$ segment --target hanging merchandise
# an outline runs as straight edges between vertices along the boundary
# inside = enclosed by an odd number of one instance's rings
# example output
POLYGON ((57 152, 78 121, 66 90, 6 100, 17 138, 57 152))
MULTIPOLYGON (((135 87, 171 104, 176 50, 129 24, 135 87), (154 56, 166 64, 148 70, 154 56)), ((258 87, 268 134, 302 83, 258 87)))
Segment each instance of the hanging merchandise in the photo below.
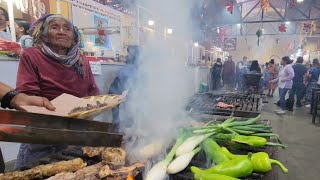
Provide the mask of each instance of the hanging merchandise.
POLYGON ((297 7, 297 0, 290 0, 289 5, 290 8, 292 9, 297 7))
POLYGON ((234 5, 232 0, 231 0, 229 1, 228 1, 226 5, 227 11, 231 14, 233 14, 233 5, 234 5))
POLYGON ((260 1, 261 5, 261 9, 264 11, 268 11, 267 10, 269 6, 269 0, 262 0, 260 1))
POLYGON ((257 43, 259 47, 260 45, 260 37, 261 37, 263 33, 262 29, 259 29, 256 33, 256 34, 258 38, 258 42, 257 43))
POLYGON ((317 27, 315 22, 310 22, 312 23, 303 23, 303 30, 305 33, 309 33, 310 37, 317 29, 317 27))
POLYGON ((285 24, 283 22, 279 27, 279 32, 283 32, 281 33, 287 32, 287 28, 285 24))

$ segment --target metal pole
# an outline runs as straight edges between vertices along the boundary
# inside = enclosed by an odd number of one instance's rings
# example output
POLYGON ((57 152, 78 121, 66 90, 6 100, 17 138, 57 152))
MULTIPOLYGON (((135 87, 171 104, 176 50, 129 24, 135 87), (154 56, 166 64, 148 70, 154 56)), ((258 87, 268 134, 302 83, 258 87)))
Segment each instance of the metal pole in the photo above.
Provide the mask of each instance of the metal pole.
POLYGON ((137 6, 137 45, 140 45, 140 8, 141 7, 137 6))
POLYGON ((57 14, 61 14, 61 5, 60 4, 61 0, 57 0, 56 2, 57 6, 57 14))
POLYGON ((13 0, 8 0, 7 3, 8 9, 9 19, 10 29, 11 37, 13 42, 16 42, 16 38, 15 25, 14 19, 13 4, 13 0))

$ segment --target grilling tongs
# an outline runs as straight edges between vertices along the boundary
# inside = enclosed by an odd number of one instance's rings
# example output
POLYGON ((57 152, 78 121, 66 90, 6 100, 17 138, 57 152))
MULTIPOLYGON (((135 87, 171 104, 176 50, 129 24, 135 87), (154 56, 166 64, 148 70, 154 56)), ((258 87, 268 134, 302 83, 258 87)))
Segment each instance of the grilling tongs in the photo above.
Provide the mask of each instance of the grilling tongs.
POLYGON ((121 146, 123 135, 116 133, 111 133, 116 129, 112 123, 106 123, 86 120, 80 119, 57 116, 39 114, 23 112, 3 110, 0 110, 0 141, 15 142, 37 144, 61 144, 81 146, 90 146, 94 147, 98 146, 117 147, 121 146))

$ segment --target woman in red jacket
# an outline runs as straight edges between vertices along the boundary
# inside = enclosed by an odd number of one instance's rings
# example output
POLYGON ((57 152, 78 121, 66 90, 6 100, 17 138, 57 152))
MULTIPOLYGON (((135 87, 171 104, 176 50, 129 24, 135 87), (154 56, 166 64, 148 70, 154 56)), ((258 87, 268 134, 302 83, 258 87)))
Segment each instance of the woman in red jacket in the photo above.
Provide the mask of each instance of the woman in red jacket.
MULTIPOLYGON (((34 47, 25 49, 22 53, 20 59, 17 78, 17 82, 16 86, 18 91, 31 95, 41 96, 51 100, 64 93, 70 94, 79 97, 98 95, 99 91, 90 68, 89 63, 81 58, 79 50, 80 40, 79 32, 68 19, 60 15, 54 15, 50 14, 40 18, 31 26, 30 31, 33 37, 34 43, 34 47)), ((51 153, 55 153, 65 147, 53 145, 40 145, 22 144, 20 148, 16 164, 16 169, 18 169, 36 162, 39 159, 46 156, 51 153)))

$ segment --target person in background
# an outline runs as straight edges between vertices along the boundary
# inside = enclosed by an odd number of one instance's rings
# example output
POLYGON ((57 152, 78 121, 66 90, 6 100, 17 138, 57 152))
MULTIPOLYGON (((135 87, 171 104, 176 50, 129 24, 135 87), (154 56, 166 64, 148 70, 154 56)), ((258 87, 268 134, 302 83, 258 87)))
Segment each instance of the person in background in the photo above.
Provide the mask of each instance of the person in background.
POLYGON ((8 25, 7 24, 7 20, 8 22, 9 18, 7 10, 1 7, 0 8, 0 31, 1 31, 5 32, 10 33, 10 29, 8 25))
POLYGON ((242 60, 237 64, 237 77, 236 77, 238 80, 238 89, 241 91, 245 90, 244 89, 244 85, 245 87, 244 82, 245 84, 244 79, 244 75, 248 73, 249 71, 248 60, 247 56, 244 56, 242 60))
POLYGON ((303 84, 304 76, 307 72, 307 68, 301 63, 303 63, 303 59, 302 57, 298 57, 296 63, 291 67, 294 69, 294 73, 295 75, 293 79, 293 83, 292 88, 289 93, 289 99, 292 104, 294 104, 294 98, 295 94, 297 96, 296 103, 296 107, 302 107, 301 101, 303 97, 303 93, 305 88, 304 82, 303 84))
POLYGON ((268 91, 267 97, 268 96, 272 98, 274 93, 276 88, 277 88, 277 84, 275 83, 271 83, 275 81, 271 81, 277 78, 278 74, 279 70, 278 72, 276 65, 275 67, 275 63, 274 59, 271 59, 268 66, 268 71, 271 75, 272 76, 270 81, 269 82, 267 87, 268 91))
POLYGON ((305 99, 306 107, 309 108, 311 107, 312 95, 312 90, 315 88, 317 88, 317 84, 318 78, 320 74, 320 67, 319 60, 317 59, 313 59, 313 61, 311 69, 309 70, 308 79, 308 84, 306 92, 305 99))
POLYGON ((305 105, 305 101, 306 91, 308 86, 309 76, 310 70, 312 66, 311 64, 307 62, 305 65, 305 66, 307 70, 307 71, 304 76, 303 84, 304 84, 303 99, 301 100, 301 104, 304 105, 305 105))
MULTIPOLYGON (((30 29, 30 33, 33 35, 34 47, 28 48, 23 50, 20 57, 17 78, 16 89, 21 92, 30 95, 35 95, 44 97, 50 100, 54 99, 64 93, 79 97, 94 96, 99 95, 99 90, 97 86, 93 75, 90 68, 89 62, 84 60, 79 51, 80 39, 80 35, 78 31, 69 20, 61 15, 48 14, 48 15, 43 16, 33 23, 30 29)), ((20 169, 31 164, 36 162, 40 159, 52 153, 55 153, 65 148, 65 145, 52 145, 30 144, 21 144, 16 162, 15 169, 20 169)))
POLYGON ((278 83, 279 92, 280 104, 281 109, 277 110, 275 110, 276 114, 281 115, 285 114, 286 112, 286 102, 285 98, 287 93, 292 87, 293 82, 292 81, 295 75, 294 76, 294 71, 291 65, 290 66, 291 61, 289 57, 287 56, 286 56, 282 58, 281 63, 281 65, 284 67, 280 70, 279 74, 276 79, 272 80, 271 79, 271 83, 278 83))
POLYGON ((250 67, 250 73, 261 74, 261 69, 257 60, 253 60, 250 67))
POLYGON ((32 38, 28 33, 28 31, 30 27, 30 25, 26 20, 18 18, 16 18, 14 19, 15 23, 15 27, 17 42, 19 42, 20 45, 22 49, 23 49, 34 46, 33 45, 33 41, 32 38))
MULTIPOLYGON (((118 71, 116 77, 111 84, 109 90, 109 94, 121 94, 126 90, 130 90, 135 83, 134 84, 134 79, 137 71, 137 65, 140 52, 139 47, 140 46, 128 46, 127 50, 128 54, 127 58, 126 59, 126 65, 118 71)), ((119 108, 121 106, 118 106, 112 109, 113 121, 113 122, 116 126, 120 126, 119 108)), ((131 123, 129 122, 129 117, 127 116, 125 120, 128 122, 125 123, 131 123)), ((127 103, 123 103, 124 107, 127 103)))
POLYGON ((217 60, 215 64, 213 65, 212 72, 211 77, 212 75, 212 84, 213 90, 215 90, 219 88, 221 84, 221 74, 223 66, 222 67, 222 62, 221 58, 217 58, 217 60))
POLYGON ((226 89, 230 91, 234 89, 235 77, 235 64, 233 60, 232 61, 232 56, 228 56, 228 57, 227 61, 223 64, 222 76, 224 85, 226 86, 226 89))
POLYGON ((264 90, 267 89, 268 84, 271 79, 272 75, 271 74, 268 70, 269 66, 269 62, 267 62, 265 63, 265 67, 262 71, 263 77, 263 86, 264 90))

